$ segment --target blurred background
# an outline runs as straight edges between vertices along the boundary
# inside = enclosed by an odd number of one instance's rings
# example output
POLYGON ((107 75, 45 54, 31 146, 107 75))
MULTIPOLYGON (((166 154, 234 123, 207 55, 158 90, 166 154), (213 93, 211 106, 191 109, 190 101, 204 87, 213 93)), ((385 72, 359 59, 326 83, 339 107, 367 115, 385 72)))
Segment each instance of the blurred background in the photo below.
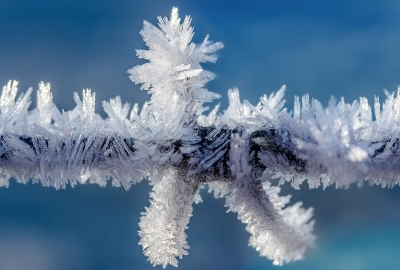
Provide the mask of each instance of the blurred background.
MULTIPOLYGON (((227 107, 226 93, 229 88, 238 87, 242 98, 256 103, 261 95, 278 90, 282 84, 287 84, 286 105, 291 110, 294 96, 309 93, 326 105, 330 96, 343 97, 349 102, 363 95, 371 101, 376 94, 384 99, 383 88, 395 92, 400 81, 400 2, 394 0, 382 1, 286 0, 235 1, 209 0, 96 1, 0 0, 0 83, 4 85, 10 79, 19 80, 22 92, 31 86, 35 89, 40 81, 51 81, 55 104, 61 109, 70 110, 74 105, 72 93, 89 87, 97 93, 97 112, 103 115, 101 101, 120 95, 124 101, 142 103, 149 97, 128 79, 127 69, 143 62, 136 58, 135 49, 145 47, 139 33, 144 19, 156 24, 156 16, 169 16, 172 6, 179 7, 181 16, 192 15, 195 32, 194 42, 200 43, 207 33, 212 41, 220 41, 225 44, 217 63, 205 66, 219 76, 207 86, 212 91, 221 93, 222 109, 227 107)), ((149 203, 148 195, 150 188, 145 181, 127 191, 117 188, 86 185, 59 191, 32 184, 18 185, 11 181, 10 187, 0 189, 0 270, 49 270, 80 269, 107 270, 153 269, 142 253, 137 232, 140 214, 149 203)), ((190 246, 189 254, 180 263, 179 269, 396 269, 400 269, 400 188, 386 189, 366 185, 361 189, 337 190, 333 188, 310 190, 304 184, 299 192, 285 185, 282 193, 293 195, 292 202, 301 200, 306 207, 314 206, 318 248, 307 253, 305 260, 277 267, 248 246, 248 234, 234 213, 225 214, 224 200, 216 200, 203 191, 204 202, 196 206, 187 233, 190 246)))

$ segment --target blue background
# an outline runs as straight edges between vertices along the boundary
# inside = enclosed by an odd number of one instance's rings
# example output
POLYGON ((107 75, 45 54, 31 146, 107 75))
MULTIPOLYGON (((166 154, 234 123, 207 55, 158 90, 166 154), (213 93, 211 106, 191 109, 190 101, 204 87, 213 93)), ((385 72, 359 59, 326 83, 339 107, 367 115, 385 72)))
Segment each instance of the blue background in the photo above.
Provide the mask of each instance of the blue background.
MULTIPOLYGON (((154 0, 142 1, 64 1, 40 0, 34 1, 0 0, 0 84, 6 84, 9 79, 18 79, 23 92, 30 86, 36 87, 41 80, 51 82, 55 102, 60 109, 73 109, 72 93, 89 87, 97 93, 97 112, 102 114, 101 101, 119 95, 125 101, 142 103, 149 97, 128 79, 127 69, 142 62, 136 58, 134 49, 145 48, 139 34, 144 19, 156 24, 158 15, 169 16, 172 6, 179 6, 181 16, 191 14, 196 34, 193 41, 200 42, 209 33, 211 40, 224 42, 218 63, 205 66, 219 77, 208 85, 210 90, 222 93, 222 109, 227 107, 226 90, 238 86, 242 98, 255 103, 262 94, 278 90, 283 83, 288 85, 286 98, 289 111, 293 103, 293 96, 308 93, 326 104, 331 96, 344 97, 349 102, 363 95, 372 101, 374 94, 384 98, 382 89, 396 92, 400 79, 400 1, 365 1, 359 0, 337 1, 304 0, 224 1, 219 0, 185 1, 154 0)), ((118 188, 85 185, 58 191, 32 184, 18 185, 12 181, 8 189, 0 189, 0 270, 39 269, 89 269, 104 270, 153 269, 142 253, 137 233, 140 214, 148 203, 149 187, 145 181, 128 191, 118 188)), ((204 203, 194 206, 194 213, 187 231, 191 248, 180 264, 180 269, 400 269, 400 188, 383 189, 366 185, 361 189, 337 190, 331 187, 326 190, 309 190, 305 184, 299 192, 285 185, 283 192, 293 194, 293 202, 302 200, 306 206, 314 206, 319 247, 307 253, 305 260, 280 267, 272 266, 271 262, 259 256, 247 243, 248 235, 234 213, 226 214, 223 200, 216 200, 204 192, 204 203)))

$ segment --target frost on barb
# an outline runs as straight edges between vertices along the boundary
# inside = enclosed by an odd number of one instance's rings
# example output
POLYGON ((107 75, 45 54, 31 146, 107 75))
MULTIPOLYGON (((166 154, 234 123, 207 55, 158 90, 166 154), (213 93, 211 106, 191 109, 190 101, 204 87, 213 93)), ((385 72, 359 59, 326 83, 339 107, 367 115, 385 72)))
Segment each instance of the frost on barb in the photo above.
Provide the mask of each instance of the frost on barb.
POLYGON ((306 249, 314 245, 314 237, 312 233, 313 227, 313 221, 310 221, 312 214, 312 209, 306 210, 300 207, 301 203, 285 208, 285 205, 290 201, 290 196, 282 197, 278 195, 280 188, 271 186, 269 182, 262 184, 261 179, 255 179, 250 162, 252 158, 249 154, 247 136, 233 135, 231 139, 230 164, 234 180, 230 185, 231 192, 226 196, 226 205, 229 211, 237 212, 240 220, 246 224, 246 230, 251 234, 249 244, 257 250, 261 255, 273 260, 274 264, 281 265, 285 262, 288 262, 301 259, 306 249))
POLYGON ((193 35, 193 29, 190 25, 191 19, 188 15, 181 25, 177 7, 173 8, 170 19, 159 17, 159 28, 145 21, 141 34, 149 50, 137 50, 138 57, 148 60, 148 63, 135 67, 129 70, 131 80, 138 84, 142 84, 141 89, 148 90, 152 96, 149 104, 151 116, 146 123, 147 127, 155 134, 159 134, 166 139, 176 138, 176 133, 183 125, 192 125, 203 110, 203 103, 211 101, 220 96, 203 88, 206 83, 214 78, 214 74, 202 69, 200 63, 216 61, 215 52, 224 46, 220 43, 212 43, 206 38, 202 44, 198 45, 191 42, 193 35))
POLYGON ((262 189, 260 179, 254 177, 253 169, 250 165, 249 148, 249 140, 242 140, 239 146, 233 130, 242 130, 246 135, 261 128, 278 127, 278 116, 282 114, 284 87, 275 95, 264 96, 256 107, 247 102, 242 103, 239 98, 239 91, 235 89, 229 91, 230 106, 223 115, 217 115, 219 105, 206 116, 200 114, 204 111, 203 103, 211 100, 217 96, 203 89, 204 84, 215 76, 211 73, 201 69, 200 62, 215 62, 216 56, 212 54, 223 46, 219 43, 212 44, 207 37, 201 45, 195 46, 191 41, 193 33, 188 16, 181 25, 175 7, 170 18, 159 18, 160 29, 146 22, 141 33, 150 50, 138 51, 138 56, 150 62, 130 69, 132 81, 142 84, 142 89, 148 90, 152 94, 150 102, 143 108, 138 120, 152 132, 148 135, 155 140, 167 140, 172 138, 180 141, 179 151, 173 151, 166 143, 163 151, 155 151, 151 160, 165 167, 163 175, 150 174, 150 179, 154 184, 151 204, 141 219, 140 228, 141 243, 145 253, 153 264, 160 264, 164 266, 168 264, 177 265, 177 259, 187 254, 184 232, 191 212, 191 204, 193 200, 200 201, 197 187, 188 185, 187 179, 167 166, 167 161, 180 167, 185 164, 182 171, 188 170, 191 179, 201 178, 203 182, 208 182, 216 197, 226 197, 229 210, 237 212, 239 218, 245 223, 252 236, 250 242, 261 254, 272 259, 277 263, 299 259, 312 241, 312 224, 308 222, 311 216, 310 211, 301 222, 309 230, 297 231, 288 220, 298 220, 301 210, 291 212, 282 210, 284 206, 277 206, 270 202, 266 191, 262 189), (195 129, 209 127, 211 131, 204 139, 202 150, 198 145, 201 141, 195 129), (226 158, 231 160, 230 173, 226 172, 226 158), (233 175, 236 179, 227 179, 226 177, 233 175), (182 191, 191 192, 183 196, 182 191), (289 218, 283 219, 283 212, 289 218), (269 231, 273 227, 276 233, 269 231), (237 147, 242 150, 235 152, 237 147))
POLYGON ((172 169, 168 169, 163 172, 162 179, 154 187, 150 195, 151 199, 151 204, 142 215, 141 220, 139 224, 140 228, 139 234, 141 238, 139 244, 141 244, 145 254, 153 265, 162 265, 164 269, 168 264, 175 266, 179 265, 177 258, 182 259, 182 255, 187 255, 189 247, 187 244, 185 230, 192 212, 192 205, 197 187, 193 180, 186 176, 172 169))

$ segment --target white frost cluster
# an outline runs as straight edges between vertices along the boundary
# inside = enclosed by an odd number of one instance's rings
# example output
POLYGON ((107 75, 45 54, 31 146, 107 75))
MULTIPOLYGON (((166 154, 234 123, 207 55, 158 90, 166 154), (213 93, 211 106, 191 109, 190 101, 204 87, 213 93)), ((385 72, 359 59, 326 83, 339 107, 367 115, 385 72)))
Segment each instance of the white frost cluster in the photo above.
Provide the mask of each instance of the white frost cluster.
POLYGON ((230 160, 232 173, 234 178, 230 185, 230 191, 227 196, 226 203, 229 211, 237 212, 240 220, 247 225, 246 229, 251 235, 249 244, 257 250, 262 255, 272 260, 275 265, 281 265, 285 262, 301 259, 305 251, 314 241, 314 237, 312 234, 313 222, 309 222, 312 216, 312 209, 304 210, 301 206, 301 202, 286 208, 291 196, 279 197, 280 188, 271 186, 270 182, 262 183, 254 178, 253 170, 250 164, 251 158, 247 140, 239 135, 233 135, 231 139, 230 160))
POLYGON ((190 25, 191 19, 188 15, 181 25, 177 7, 173 8, 170 19, 159 17, 159 29, 145 20, 144 29, 140 32, 149 50, 137 50, 138 57, 148 60, 148 63, 133 68, 129 70, 131 80, 138 84, 142 84, 141 89, 151 92, 151 99, 145 106, 141 116, 146 115, 143 123, 157 139, 176 139, 181 136, 182 128, 192 124, 194 117, 200 115, 204 111, 203 104, 220 96, 203 88, 206 83, 214 78, 214 74, 201 68, 200 63, 209 62, 215 62, 217 58, 214 53, 224 46, 220 43, 211 43, 207 36, 201 45, 197 46, 191 42, 193 35, 193 29, 190 25))
POLYGON ((283 182, 290 181, 296 189, 305 180, 313 187, 333 185, 346 187, 353 183, 361 184, 365 181, 390 187, 399 184, 400 142, 400 96, 385 92, 387 97, 382 108, 377 97, 374 103, 374 115, 365 97, 350 104, 332 100, 327 108, 305 95, 300 99, 296 97, 293 112, 288 112, 284 107, 285 85, 277 93, 261 97, 257 106, 240 100, 238 89, 228 91, 230 105, 222 114, 218 114, 219 105, 206 115, 204 104, 219 96, 203 88, 215 75, 201 68, 201 63, 217 61, 215 52, 224 46, 220 43, 212 43, 206 38, 199 46, 192 42, 193 30, 189 16, 181 23, 176 7, 169 18, 160 18, 158 27, 146 22, 141 34, 149 49, 137 51, 138 56, 149 61, 130 70, 130 79, 151 93, 151 99, 140 109, 136 103, 132 109, 118 97, 102 103, 108 118, 102 119, 95 111, 95 93, 88 89, 83 91, 82 99, 75 92, 76 107, 70 111, 59 111, 53 102, 49 83, 40 83, 37 95, 37 108, 29 110, 31 89, 17 97, 17 81, 10 81, 3 89, 0 99, 0 186, 8 186, 11 176, 21 183, 36 182, 59 189, 88 182, 105 186, 108 180, 115 186, 127 188, 143 179, 148 179, 153 187, 150 205, 141 216, 139 233, 144 253, 153 265, 177 265, 182 256, 189 254, 185 231, 192 212, 192 202, 201 202, 199 190, 206 185, 216 198, 225 198, 228 211, 236 212, 250 234, 250 245, 278 265, 303 258, 304 251, 314 243, 312 209, 303 209, 300 202, 288 206, 289 196, 279 197, 280 188, 261 178, 267 169, 283 182))

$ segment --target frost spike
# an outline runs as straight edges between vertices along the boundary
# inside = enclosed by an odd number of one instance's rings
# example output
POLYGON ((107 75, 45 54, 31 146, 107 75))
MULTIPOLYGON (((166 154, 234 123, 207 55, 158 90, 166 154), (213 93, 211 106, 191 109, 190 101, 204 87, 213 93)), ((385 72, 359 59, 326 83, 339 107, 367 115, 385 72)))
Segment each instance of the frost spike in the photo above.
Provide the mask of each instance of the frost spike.
POLYGON ((40 82, 39 86, 39 90, 37 92, 37 109, 39 113, 39 119, 41 119, 42 124, 45 125, 49 125, 51 122, 52 106, 53 102, 53 98, 52 94, 50 90, 51 88, 50 83, 48 83, 40 82))
POLYGON ((83 108, 83 112, 86 118, 90 119, 94 116, 95 106, 95 95, 94 91, 93 94, 90 89, 85 89, 87 90, 83 90, 83 105, 82 103, 83 108))

